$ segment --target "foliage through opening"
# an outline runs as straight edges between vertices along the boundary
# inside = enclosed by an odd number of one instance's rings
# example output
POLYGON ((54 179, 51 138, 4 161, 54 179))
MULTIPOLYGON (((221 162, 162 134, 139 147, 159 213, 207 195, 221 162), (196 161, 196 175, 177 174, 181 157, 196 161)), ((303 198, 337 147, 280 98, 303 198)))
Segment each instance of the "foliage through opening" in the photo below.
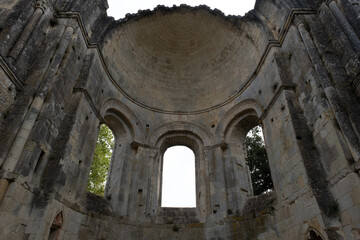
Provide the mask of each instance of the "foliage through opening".
POLYGON ((263 193, 268 191, 273 190, 273 184, 266 150, 264 142, 262 135, 261 127, 257 126, 250 130, 245 139, 246 157, 246 162, 249 167, 252 182, 253 190, 254 195, 259 195, 263 193))
POLYGON ((108 174, 110 162, 114 145, 114 136, 112 132, 105 124, 101 124, 98 137, 94 155, 87 184, 87 191, 99 195, 103 196, 105 191, 106 182, 108 174))

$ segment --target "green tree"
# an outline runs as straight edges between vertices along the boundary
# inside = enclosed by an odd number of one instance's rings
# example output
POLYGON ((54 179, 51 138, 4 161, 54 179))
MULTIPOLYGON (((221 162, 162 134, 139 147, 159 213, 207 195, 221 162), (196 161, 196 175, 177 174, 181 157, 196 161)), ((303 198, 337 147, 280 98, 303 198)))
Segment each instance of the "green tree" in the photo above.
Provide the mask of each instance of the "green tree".
POLYGON ((87 191, 99 195, 104 195, 106 181, 113 148, 114 144, 114 137, 112 131, 104 124, 100 125, 100 129, 96 146, 93 160, 87 184, 87 191))
POLYGON ((258 195, 267 191, 273 188, 273 183, 271 178, 271 174, 267 155, 266 150, 262 136, 260 134, 261 130, 259 126, 258 126, 250 130, 250 131, 246 137, 245 141, 245 145, 247 153, 246 161, 249 167, 251 175, 254 195, 258 195))

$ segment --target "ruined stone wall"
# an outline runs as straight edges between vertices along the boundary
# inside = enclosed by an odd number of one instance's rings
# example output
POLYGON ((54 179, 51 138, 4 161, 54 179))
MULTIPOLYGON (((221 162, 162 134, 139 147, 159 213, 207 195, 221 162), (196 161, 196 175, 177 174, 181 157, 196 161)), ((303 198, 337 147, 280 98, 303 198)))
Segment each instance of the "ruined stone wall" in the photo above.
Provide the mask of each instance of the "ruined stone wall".
POLYGON ((159 6, 153 11, 143 11, 118 21, 106 16, 107 2, 78 0, 19 0, 0 2, 0 239, 306 239, 312 230, 326 239, 358 239, 360 235, 360 138, 360 106, 359 101, 360 43, 359 4, 352 0, 322 1, 258 0, 254 9, 243 17, 225 16, 204 6, 194 8, 186 6, 170 8, 159 6), (194 151, 196 166, 196 209, 161 209, 161 177, 163 154, 167 148, 175 145, 186 145, 194 151), (249 171, 246 165, 243 143, 247 132, 258 123, 262 125, 275 191, 253 197, 249 171), (114 133, 115 141, 105 195, 100 197, 85 191, 100 123, 107 124, 114 133))

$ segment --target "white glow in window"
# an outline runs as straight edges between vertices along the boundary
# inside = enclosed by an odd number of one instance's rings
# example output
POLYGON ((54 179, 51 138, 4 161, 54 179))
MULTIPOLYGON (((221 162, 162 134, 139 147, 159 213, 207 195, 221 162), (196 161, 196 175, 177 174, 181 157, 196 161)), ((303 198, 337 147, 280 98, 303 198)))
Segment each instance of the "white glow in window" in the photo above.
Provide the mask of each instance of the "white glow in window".
POLYGON ((177 146, 168 148, 164 154, 163 162, 162 183, 162 196, 161 207, 168 207, 187 208, 196 207, 196 198, 195 191, 196 193, 195 170, 195 158, 194 154, 192 150, 184 146, 177 146))

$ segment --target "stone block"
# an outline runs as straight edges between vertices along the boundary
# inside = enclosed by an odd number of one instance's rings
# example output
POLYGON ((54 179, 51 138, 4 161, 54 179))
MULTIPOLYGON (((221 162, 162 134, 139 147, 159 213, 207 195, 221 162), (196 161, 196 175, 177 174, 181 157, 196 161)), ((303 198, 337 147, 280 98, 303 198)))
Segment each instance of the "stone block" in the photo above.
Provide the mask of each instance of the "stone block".
POLYGON ((6 179, 0 179, 0 204, 2 200, 5 195, 5 193, 9 184, 8 180, 6 179))

